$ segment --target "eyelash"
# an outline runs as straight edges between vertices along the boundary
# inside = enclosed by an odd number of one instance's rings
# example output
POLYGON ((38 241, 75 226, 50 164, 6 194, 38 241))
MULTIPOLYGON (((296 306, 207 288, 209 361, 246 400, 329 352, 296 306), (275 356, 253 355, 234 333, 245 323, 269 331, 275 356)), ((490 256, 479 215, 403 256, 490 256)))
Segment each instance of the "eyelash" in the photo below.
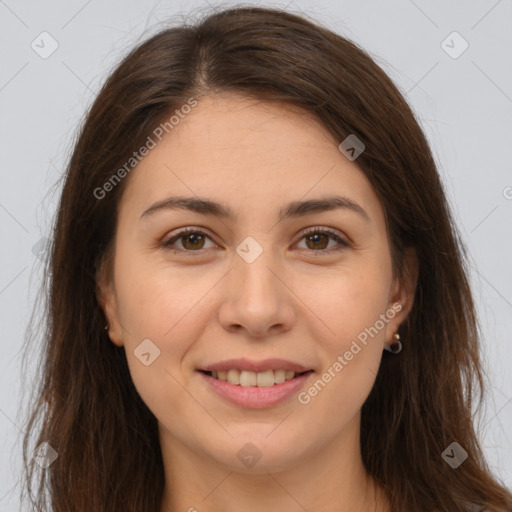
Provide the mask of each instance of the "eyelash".
MULTIPOLYGON (((341 251, 349 247, 349 243, 340 237, 337 232, 329 228, 319 227, 312 228, 308 228, 303 232, 302 236, 297 243, 301 241, 308 235, 321 234, 326 234, 339 243, 341 247, 334 249, 306 250, 310 253, 314 254, 315 256, 327 253, 341 251)), ((206 233, 196 228, 190 227, 183 229, 171 238, 161 244, 163 248, 176 254, 188 253, 192 256, 199 255, 204 251, 209 249, 200 249, 195 251, 183 249, 173 249, 171 246, 178 240, 188 234, 199 234, 211 239, 206 233)))

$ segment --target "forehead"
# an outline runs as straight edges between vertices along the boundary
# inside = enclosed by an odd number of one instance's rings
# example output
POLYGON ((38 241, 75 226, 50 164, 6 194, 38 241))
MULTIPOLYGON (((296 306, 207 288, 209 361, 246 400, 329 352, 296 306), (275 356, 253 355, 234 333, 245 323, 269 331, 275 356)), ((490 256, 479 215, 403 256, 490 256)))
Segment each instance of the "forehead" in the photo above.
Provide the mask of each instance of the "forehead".
POLYGON ((246 166, 251 167, 251 163, 259 165, 265 163, 270 165, 274 162, 281 164, 298 158, 305 153, 321 149, 332 150, 337 144, 333 137, 317 118, 310 112, 288 103, 253 99, 226 93, 202 98, 190 114, 184 118, 172 133, 175 137, 169 137, 169 144, 196 148, 198 156, 210 153, 213 158, 227 161, 240 157, 246 160, 246 166), (246 157, 251 154, 258 155, 259 162, 249 162, 246 157))
POLYGON ((130 174, 125 200, 138 205, 139 210, 150 203, 177 194, 208 196, 231 205, 235 211, 250 208, 253 212, 256 205, 274 201, 285 202, 337 193, 349 196, 369 211, 379 215, 380 204, 368 180, 355 163, 348 160, 338 151, 338 143, 329 131, 312 113, 290 104, 258 100, 230 94, 220 94, 200 98, 197 105, 187 114, 183 116, 130 174))

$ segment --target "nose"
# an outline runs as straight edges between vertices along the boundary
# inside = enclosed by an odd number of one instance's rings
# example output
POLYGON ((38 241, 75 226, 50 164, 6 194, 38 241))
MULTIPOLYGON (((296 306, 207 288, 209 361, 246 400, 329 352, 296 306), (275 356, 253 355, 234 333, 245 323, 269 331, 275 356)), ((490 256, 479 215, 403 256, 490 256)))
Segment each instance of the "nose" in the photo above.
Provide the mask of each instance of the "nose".
POLYGON ((225 282, 223 292, 224 296, 218 314, 219 321, 224 329, 229 332, 239 332, 246 331, 246 336, 257 339, 261 339, 287 331, 291 329, 296 319, 296 313, 293 302, 294 296, 287 279, 286 273, 272 257, 272 251, 268 249, 262 252, 256 260, 250 263, 237 256, 234 265, 225 282))

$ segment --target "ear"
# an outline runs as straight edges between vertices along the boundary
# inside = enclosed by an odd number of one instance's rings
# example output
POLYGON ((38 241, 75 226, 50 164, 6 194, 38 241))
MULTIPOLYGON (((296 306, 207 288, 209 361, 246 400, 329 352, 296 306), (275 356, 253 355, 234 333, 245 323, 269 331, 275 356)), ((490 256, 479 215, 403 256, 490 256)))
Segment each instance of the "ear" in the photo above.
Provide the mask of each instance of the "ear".
POLYGON ((112 342, 119 347, 123 346, 123 331, 119 322, 118 303, 113 281, 108 275, 106 262, 102 262, 96 273, 96 298, 107 320, 108 330, 108 334, 112 342))
POLYGON ((385 341, 387 347, 394 343, 393 334, 397 332, 401 323, 405 321, 413 306, 419 271, 419 264, 416 252, 414 248, 409 248, 405 251, 403 263, 403 275, 395 277, 393 287, 388 306, 391 310, 398 311, 394 317, 389 321, 385 341), (400 310, 397 306, 400 305, 400 310))

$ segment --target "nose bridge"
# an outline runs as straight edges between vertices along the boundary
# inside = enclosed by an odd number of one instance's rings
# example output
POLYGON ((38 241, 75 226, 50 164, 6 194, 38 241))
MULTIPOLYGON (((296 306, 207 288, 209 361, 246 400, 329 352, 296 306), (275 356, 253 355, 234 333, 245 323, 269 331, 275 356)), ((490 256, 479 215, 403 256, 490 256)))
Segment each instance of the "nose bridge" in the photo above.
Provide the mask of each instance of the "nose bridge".
POLYGON ((271 245, 271 236, 260 236, 258 241, 254 236, 247 236, 237 247, 236 252, 239 257, 235 265, 235 270, 237 277, 245 290, 253 294, 259 295, 261 293, 272 292, 265 300, 270 300, 272 296, 276 296, 279 292, 276 288, 276 279, 274 274, 270 269, 274 268, 279 266, 275 257, 276 252, 271 245))

